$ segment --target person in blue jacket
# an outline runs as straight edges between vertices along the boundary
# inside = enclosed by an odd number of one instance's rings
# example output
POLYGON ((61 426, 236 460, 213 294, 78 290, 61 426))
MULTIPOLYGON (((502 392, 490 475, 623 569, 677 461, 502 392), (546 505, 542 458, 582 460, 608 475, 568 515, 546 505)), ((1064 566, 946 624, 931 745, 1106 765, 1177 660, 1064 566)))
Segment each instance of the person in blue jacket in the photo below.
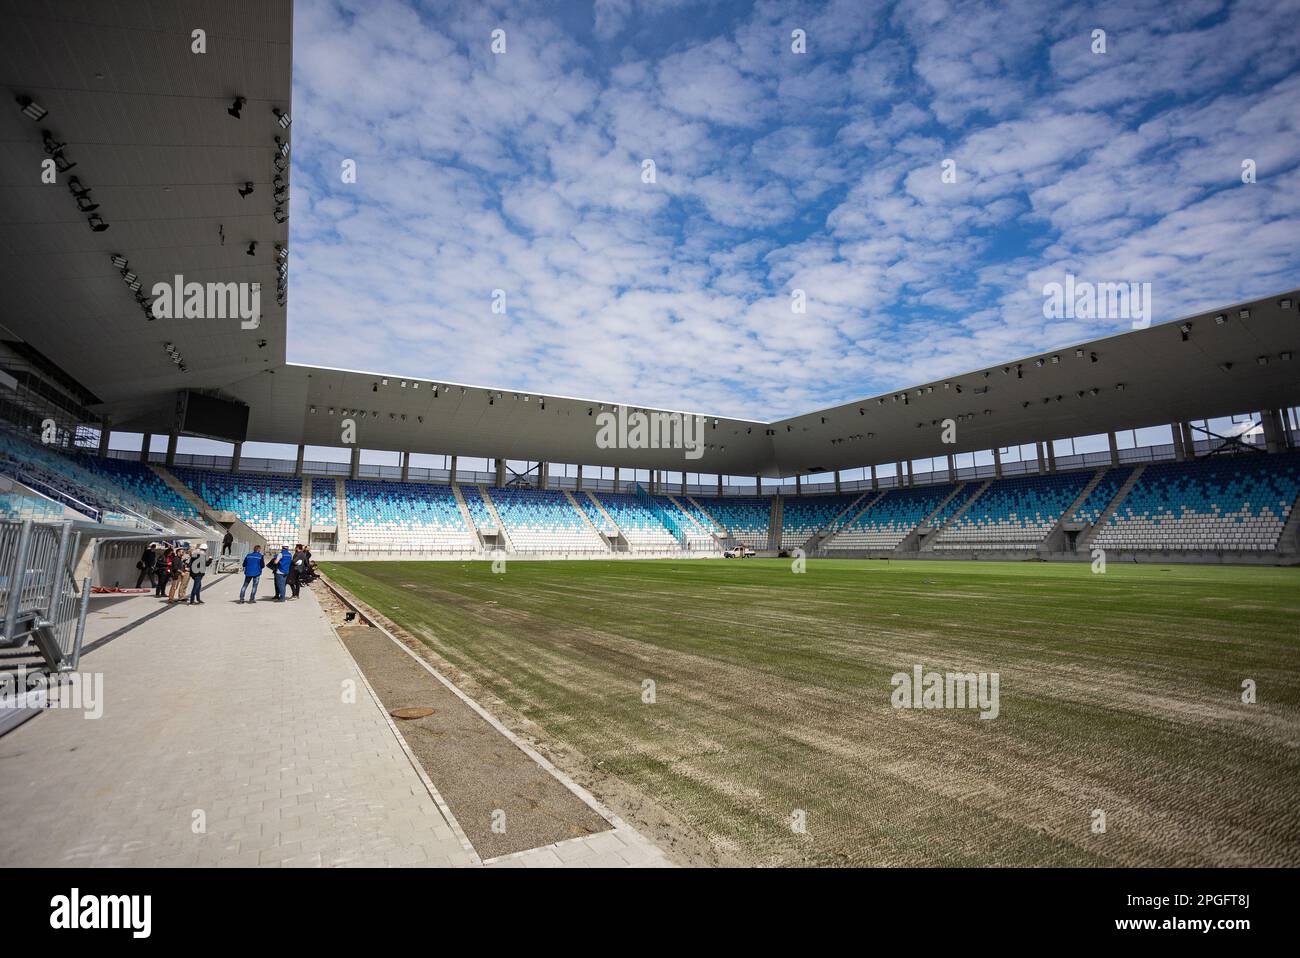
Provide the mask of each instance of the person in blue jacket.
POLYGON ((252 588, 250 601, 255 603, 258 583, 262 574, 265 562, 265 558, 261 551, 261 545, 255 545, 252 551, 243 558, 244 582, 240 592, 239 603, 244 603, 245 591, 251 583, 252 588))
POLYGON ((285 590, 286 578, 292 564, 292 555, 287 545, 282 545, 281 553, 276 557, 274 564, 276 601, 283 602, 285 598, 285 590))

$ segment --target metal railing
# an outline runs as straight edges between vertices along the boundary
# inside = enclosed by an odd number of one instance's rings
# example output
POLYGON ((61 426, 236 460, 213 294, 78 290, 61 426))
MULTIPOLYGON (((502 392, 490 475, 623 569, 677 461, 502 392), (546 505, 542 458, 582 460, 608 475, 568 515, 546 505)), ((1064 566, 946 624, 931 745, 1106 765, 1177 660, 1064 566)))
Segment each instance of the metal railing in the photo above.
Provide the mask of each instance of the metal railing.
POLYGON ((90 590, 90 579, 86 578, 78 590, 71 564, 78 555, 81 533, 73 530, 71 521, 53 524, 29 521, 0 521, 0 619, 3 623, 0 647, 20 647, 34 641, 51 671, 68 671, 76 669, 80 657, 90 590))

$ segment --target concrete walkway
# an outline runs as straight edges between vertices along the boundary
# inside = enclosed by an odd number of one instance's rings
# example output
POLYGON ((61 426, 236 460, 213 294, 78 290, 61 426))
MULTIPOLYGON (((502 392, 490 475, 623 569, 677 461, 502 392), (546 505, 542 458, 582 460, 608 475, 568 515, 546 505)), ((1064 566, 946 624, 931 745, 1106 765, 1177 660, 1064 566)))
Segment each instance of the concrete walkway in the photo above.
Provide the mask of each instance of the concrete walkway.
MULTIPOLYGON (((116 866, 470 866, 482 864, 430 781, 414 766, 394 725, 379 705, 308 588, 299 601, 237 605, 238 577, 210 577, 205 605, 166 608, 150 595, 114 600, 92 614, 80 673, 103 676, 102 716, 90 719, 86 710, 48 709, 0 739, 0 867, 73 865, 116 866)), ((520 867, 664 865, 664 855, 629 826, 617 821, 613 831, 520 853, 488 864, 520 867)))

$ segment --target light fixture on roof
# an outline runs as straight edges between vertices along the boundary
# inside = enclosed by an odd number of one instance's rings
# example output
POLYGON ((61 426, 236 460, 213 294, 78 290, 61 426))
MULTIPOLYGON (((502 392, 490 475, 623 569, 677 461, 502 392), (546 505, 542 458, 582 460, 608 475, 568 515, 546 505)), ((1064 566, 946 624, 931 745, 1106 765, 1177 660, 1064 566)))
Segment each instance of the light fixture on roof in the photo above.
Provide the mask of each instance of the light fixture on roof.
POLYGON ((381 384, 387 387, 388 383, 388 382, 387 378, 385 378, 381 377, 381 384))
POLYGON ((1233 364, 1230 362, 1226 362, 1221 364, 1217 367, 1224 373, 1230 372, 1232 368, 1233 364))
POLYGON ((250 181, 246 181, 243 187, 238 189, 238 192, 241 198, 246 198, 254 192, 254 184, 250 181))
POLYGON ((289 128, 291 121, 290 115, 282 111, 279 108, 273 107, 271 112, 276 116, 279 126, 283 129, 289 128))
POLYGON ((281 207, 277 206, 273 212, 273 217, 278 224, 282 224, 288 221, 288 212, 281 207))
POLYGON ((1187 322, 1180 324, 1179 329, 1183 341, 1187 341, 1189 339, 1189 335, 1193 328, 1191 323, 1187 322))
POLYGON ((103 232, 109 228, 109 223, 108 225, 98 213, 93 213, 87 220, 89 227, 95 232, 103 232))
POLYGON ((289 157, 290 148, 287 142, 283 142, 277 135, 274 139, 278 150, 279 156, 286 159, 289 157))
POLYGON ((1279 356, 1280 359, 1284 361, 1290 361, 1292 357, 1292 353, 1289 351, 1283 351, 1279 356))
POLYGON ((1089 354, 1090 362, 1096 364, 1099 360, 1099 355, 1095 352, 1090 352, 1089 354))
POLYGON ((257 241, 250 241, 250 242, 246 250, 246 255, 251 256, 256 256, 257 241))
POLYGON ((1034 361, 1035 367, 1041 368, 1046 364, 1043 358, 1039 358, 1034 361))
POLYGON ((241 112, 242 108, 247 102, 245 98, 241 96, 236 96, 231 106, 225 111, 231 116, 237 119, 241 119, 241 112))
POLYGON ((119 269, 125 269, 128 265, 128 260, 120 254, 112 254, 111 259, 112 264, 119 269))
POLYGON ((30 97, 19 95, 16 100, 23 114, 34 121, 39 121, 47 115, 48 111, 34 102, 30 97))
POLYGON ((1096 387, 1092 387, 1089 391, 1089 395, 1096 397, 1099 393, 1099 389, 1096 387))
POLYGON ((317 410, 315 406, 314 405, 309 407, 309 409, 310 413, 315 414, 317 410))
POLYGON ((1268 356, 1262 355, 1257 357, 1257 364, 1261 366, 1266 366, 1268 363, 1268 356))
POLYGON ((1228 315, 1220 313, 1215 316, 1215 324, 1221 326, 1226 324, 1228 320, 1228 315))
POLYGON ((1126 385, 1122 382, 1115 385, 1115 389, 1118 391, 1124 391, 1126 385))
POLYGON ((1239 310, 1239 319, 1248 319, 1250 316, 1250 308, 1243 308, 1239 310))
POLYGON ((287 260, 288 256, 288 252, 287 247, 277 243, 274 248, 279 259, 283 260, 287 260))
POLYGON ((1055 365, 1060 363, 1060 356, 1053 354, 1050 359, 1051 363, 1055 365))
POLYGON ((1289 298, 1284 298, 1278 301, 1278 306, 1282 309, 1290 309, 1292 306, 1292 300, 1289 298))
POLYGON ((1085 350, 1081 348, 1077 348, 1075 351, 1076 358, 1083 358, 1085 354, 1085 350))

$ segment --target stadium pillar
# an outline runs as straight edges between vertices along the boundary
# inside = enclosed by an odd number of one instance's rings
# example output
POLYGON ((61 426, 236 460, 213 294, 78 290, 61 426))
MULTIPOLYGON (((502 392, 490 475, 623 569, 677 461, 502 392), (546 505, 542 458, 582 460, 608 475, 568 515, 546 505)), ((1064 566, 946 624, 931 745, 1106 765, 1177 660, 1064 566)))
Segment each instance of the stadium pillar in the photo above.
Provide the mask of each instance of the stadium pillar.
POLYGON ((1268 409, 1260 411, 1263 433, 1267 452, 1272 453, 1280 452, 1282 448, 1282 434, 1280 417, 1276 409, 1268 409))
POLYGON ((504 487, 505 483, 505 460, 499 458, 495 460, 495 485, 498 487, 504 487))
POLYGON ((1045 456, 1042 441, 1035 441, 1037 472, 1041 474, 1045 471, 1045 456))
POLYGON ((1119 460, 1116 434, 1112 431, 1108 433, 1108 439, 1110 455, 1110 461, 1112 466, 1119 466, 1119 460))
POLYGON ((140 455, 140 462, 144 463, 148 463, 152 435, 146 432, 142 436, 142 445, 140 455))
POLYGON ((720 498, 723 494, 723 478, 722 474, 718 474, 717 481, 717 493, 720 498))
POLYGON ((798 474, 795 476, 796 484, 796 495, 802 495, 801 478, 798 474))
POLYGON ((839 470, 835 470, 833 474, 834 478, 834 489, 836 494, 841 493, 841 476, 839 470))
POLYGON ((947 476, 949 483, 955 480, 955 459, 953 454, 949 454, 947 457, 947 476))
POLYGON ((111 432, 107 419, 101 423, 98 453, 100 458, 108 457, 111 432))
POLYGON ((871 489, 874 490, 878 489, 878 477, 873 466, 868 466, 867 469, 869 473, 871 485, 871 489))
POLYGON ((175 459, 178 437, 174 432, 168 435, 168 441, 165 459, 165 465, 170 468, 175 464, 175 459))
POLYGON ((357 479, 359 475, 360 457, 360 448, 354 445, 351 450, 350 471, 350 478, 357 479))
POLYGON ((1188 458, 1195 458, 1196 454, 1195 439, 1195 435, 1192 429, 1190 421, 1181 423, 1183 434, 1183 441, 1185 453, 1188 458))
POLYGON ((1053 440, 1048 440, 1044 442, 1046 452, 1047 462, 1047 467, 1049 472, 1056 472, 1056 465, 1053 440))
POLYGON ((456 482, 457 462, 458 457, 453 454, 450 458, 449 478, 449 482, 454 483, 456 482))
POLYGON ((615 466, 613 470, 613 492, 617 494, 620 490, 620 467, 615 466))
POLYGON ((401 481, 406 482, 409 480, 410 452, 401 452, 401 481))
POLYGON ((577 465, 576 475, 575 490, 581 492, 583 489, 583 476, 582 465, 577 465))
POLYGON ((761 476, 755 476, 756 486, 756 494, 761 496, 763 492, 761 476))
POLYGON ((1181 423, 1174 423, 1171 426, 1175 460, 1180 461, 1185 460, 1185 452, 1183 444, 1183 436, 1181 427, 1181 423))
POLYGON ((239 442, 232 445, 232 453, 230 469, 231 472, 237 472, 239 468, 242 452, 243 443, 239 442))
POLYGON ((547 488, 547 463, 538 461, 538 488, 544 490, 547 488))
POLYGON ((896 470, 896 486, 901 488, 905 485, 904 467, 902 461, 895 462, 896 470))
POLYGON ((303 472, 304 459, 305 455, 305 444, 297 444, 296 460, 294 476, 302 476, 303 472))
POLYGON ((687 474, 683 471, 681 475, 680 495, 687 495, 687 474))
POLYGON ((1002 478, 1002 462, 999 448, 995 447, 993 450, 995 471, 995 478, 1002 478))

